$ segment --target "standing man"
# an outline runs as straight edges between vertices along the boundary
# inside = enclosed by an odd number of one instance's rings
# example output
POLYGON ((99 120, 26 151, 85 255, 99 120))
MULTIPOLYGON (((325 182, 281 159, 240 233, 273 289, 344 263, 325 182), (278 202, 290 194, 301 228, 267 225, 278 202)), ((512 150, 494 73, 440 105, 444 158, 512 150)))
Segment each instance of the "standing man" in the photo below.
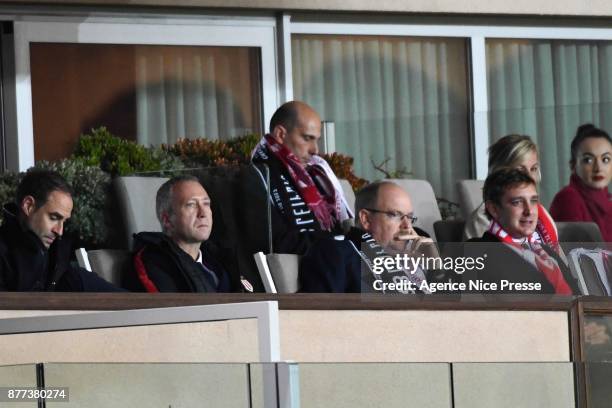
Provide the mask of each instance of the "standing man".
POLYGON ((17 188, 16 201, 4 205, 3 210, 4 220, 0 229, 0 291, 114 291, 118 289, 95 274, 70 265, 71 245, 70 241, 63 238, 65 222, 71 217, 73 207, 72 188, 61 175, 53 171, 41 170, 31 170, 24 177, 17 188))
MULTIPOLYGON (((321 136, 321 118, 313 108, 303 102, 294 101, 283 104, 274 114, 270 123, 269 134, 265 135, 253 152, 252 159, 254 163, 265 163, 270 169, 270 197, 276 210, 281 216, 286 227, 311 236, 327 236, 341 232, 341 222, 353 217, 336 176, 326 161, 318 155, 318 141, 321 136)), ((308 247, 303 245, 293 244, 294 248, 282 248, 283 252, 303 253, 308 247)))
MULTIPOLYGON (((125 282, 129 289, 151 292, 229 292, 234 285, 230 285, 230 278, 222 261, 226 264, 230 263, 235 256, 226 252, 208 240, 213 226, 213 217, 210 198, 198 179, 192 176, 177 176, 167 181, 159 188, 156 198, 156 212, 163 232, 142 232, 135 235, 134 248, 134 265, 136 273, 131 282, 125 282)), ((247 291, 252 291, 250 284, 242 278, 242 284, 247 291)))

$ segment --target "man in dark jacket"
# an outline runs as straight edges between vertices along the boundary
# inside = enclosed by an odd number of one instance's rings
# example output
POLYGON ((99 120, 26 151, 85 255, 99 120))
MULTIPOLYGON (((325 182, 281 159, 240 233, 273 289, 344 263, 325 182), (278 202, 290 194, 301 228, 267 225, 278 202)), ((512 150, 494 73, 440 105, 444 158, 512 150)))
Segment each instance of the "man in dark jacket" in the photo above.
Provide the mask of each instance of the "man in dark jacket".
POLYGON ((302 259, 299 274, 301 290, 307 292, 387 292, 381 283, 406 280, 412 283, 412 289, 401 290, 400 293, 429 292, 421 288, 423 282, 427 283, 425 271, 421 268, 408 269, 387 269, 381 273, 375 272, 376 258, 382 259, 392 254, 404 254, 416 257, 421 256, 437 259, 438 253, 435 245, 425 232, 413 226, 417 219, 414 215, 410 197, 402 188, 391 182, 383 181, 370 184, 359 191, 356 197, 355 209, 360 227, 351 228, 344 241, 324 240, 316 242, 302 259))
MULTIPOLYGON (((575 280, 561 257, 558 241, 550 237, 542 236, 536 228, 541 221, 538 217, 539 198, 535 182, 528 174, 516 169, 503 169, 489 175, 485 181, 483 192, 487 216, 491 219, 490 227, 481 238, 469 239, 466 249, 467 253, 474 256, 486 254, 487 258, 483 269, 477 272, 476 279, 494 285, 482 290, 500 293, 532 293, 570 295, 579 293, 575 280)), ((543 231, 554 231, 553 225, 539 229, 543 231)))
MULTIPOLYGON (((179 176, 171 179, 161 186, 156 195, 156 210, 163 232, 142 232, 135 235, 134 250, 134 264, 136 275, 129 277, 126 286, 131 289, 152 292, 229 292, 238 285, 230 283, 230 278, 222 262, 226 264, 232 261, 232 255, 226 251, 223 255, 221 249, 208 241, 213 225, 213 219, 211 207, 211 200, 197 178, 190 176, 179 176)), ((242 279, 242 286, 247 290, 252 289, 248 281, 242 279)))
MULTIPOLYGON (((298 101, 290 101, 278 108, 271 119, 269 127, 270 133, 265 135, 253 152, 252 161, 256 164, 264 164, 269 168, 270 190, 269 196, 274 208, 274 217, 280 218, 285 228, 276 228, 273 221, 274 244, 276 252, 303 254, 313 241, 342 233, 342 222, 354 217, 348 205, 339 181, 328 163, 318 155, 318 142, 321 136, 321 118, 315 110, 305 103, 298 101)), ((261 178, 265 185, 265 177, 261 173, 261 178)))
POLYGON ((31 170, 24 177, 18 187, 15 202, 6 204, 3 209, 3 222, 0 228, 0 290, 9 291, 114 291, 118 289, 95 274, 70 264, 71 245, 67 239, 63 238, 64 224, 70 217, 73 209, 72 190, 70 186, 58 173, 44 170, 31 170))

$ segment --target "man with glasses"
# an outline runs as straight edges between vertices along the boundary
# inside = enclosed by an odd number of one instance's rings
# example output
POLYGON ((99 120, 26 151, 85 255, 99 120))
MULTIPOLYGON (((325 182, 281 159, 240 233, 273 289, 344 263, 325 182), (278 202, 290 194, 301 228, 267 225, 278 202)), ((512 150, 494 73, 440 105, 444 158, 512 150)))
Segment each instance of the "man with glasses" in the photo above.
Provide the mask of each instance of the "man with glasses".
POLYGON ((374 286, 374 280, 399 281, 405 279, 413 283, 412 290, 399 292, 419 292, 420 283, 427 280, 423 268, 391 270, 380 273, 374 273, 375 259, 400 254, 407 254, 413 257, 438 257, 437 247, 425 232, 414 226, 417 219, 413 212, 412 202, 407 192, 393 182, 383 181, 370 184, 357 193, 355 208, 358 225, 350 230, 341 246, 335 246, 325 241, 317 242, 303 258, 300 267, 300 276, 301 290, 307 292, 356 292, 387 291, 374 286))

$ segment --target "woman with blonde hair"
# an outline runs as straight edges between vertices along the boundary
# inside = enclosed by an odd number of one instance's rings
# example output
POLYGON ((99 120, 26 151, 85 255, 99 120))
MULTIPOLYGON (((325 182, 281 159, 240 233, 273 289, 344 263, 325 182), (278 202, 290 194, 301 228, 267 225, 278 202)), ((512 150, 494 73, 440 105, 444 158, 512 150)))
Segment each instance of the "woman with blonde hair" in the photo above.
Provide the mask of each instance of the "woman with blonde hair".
MULTIPOLYGON (((492 174, 502 169, 518 169, 528 174, 538 185, 541 179, 540 167, 537 146, 528 135, 509 134, 501 138, 489 147, 488 174, 492 174)), ((558 237, 556 227, 552 218, 543 205, 538 204, 539 208, 536 232, 538 238, 544 243, 558 250, 558 237)), ((464 232, 464 239, 477 238, 482 236, 489 228, 491 221, 486 216, 484 202, 471 215, 466 221, 464 232)))

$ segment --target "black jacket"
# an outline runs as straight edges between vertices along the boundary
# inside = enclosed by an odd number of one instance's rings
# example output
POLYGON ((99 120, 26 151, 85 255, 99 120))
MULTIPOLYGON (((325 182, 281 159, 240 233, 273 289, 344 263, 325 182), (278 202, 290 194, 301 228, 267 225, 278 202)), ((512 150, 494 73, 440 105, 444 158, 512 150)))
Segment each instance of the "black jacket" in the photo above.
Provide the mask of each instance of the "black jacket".
POLYGON ((94 274, 70 264, 71 244, 67 238, 56 239, 48 250, 34 233, 21 225, 16 216, 18 209, 15 204, 6 204, 3 210, 4 220, 0 229, 0 291, 97 291, 102 292, 120 290, 94 274))
MULTIPOLYGON (((372 284, 375 278, 371 266, 374 257, 384 254, 384 250, 375 241, 373 246, 368 245, 364 240, 365 231, 359 228, 353 227, 342 241, 329 238, 316 241, 301 259, 299 271, 300 292, 324 293, 329 292, 342 293, 372 292, 372 284)), ((386 273, 377 277, 377 279, 392 280, 395 274, 402 276, 405 272, 398 272, 394 274, 386 273)), ((425 231, 415 228, 418 235, 429 237, 425 231)))
MULTIPOLYGON (((470 277, 466 276, 464 282, 468 283, 468 279, 481 279, 485 282, 497 283, 499 289, 501 280, 506 280, 513 283, 541 283, 541 291, 535 291, 499 290, 498 293, 550 294, 555 294, 554 287, 538 269, 507 246, 501 243, 497 237, 486 231, 481 238, 473 238, 467 241, 466 254, 474 257, 486 254, 485 267, 470 277)), ((554 250, 546 245, 541 245, 547 254, 555 259, 560 268, 565 280, 575 295, 580 293, 576 282, 567 266, 554 250)))
MULTIPOLYGON (((124 284, 129 290, 156 292, 229 292, 237 289, 238 285, 230 283, 230 278, 225 268, 215 255, 219 256, 221 250, 209 241, 204 242, 201 247, 202 255, 202 263, 216 275, 217 283, 208 273, 203 270, 201 265, 179 247, 165 233, 153 232, 142 232, 134 235, 134 273, 128 275, 124 284)), ((232 260, 225 257, 226 262, 232 260)))

